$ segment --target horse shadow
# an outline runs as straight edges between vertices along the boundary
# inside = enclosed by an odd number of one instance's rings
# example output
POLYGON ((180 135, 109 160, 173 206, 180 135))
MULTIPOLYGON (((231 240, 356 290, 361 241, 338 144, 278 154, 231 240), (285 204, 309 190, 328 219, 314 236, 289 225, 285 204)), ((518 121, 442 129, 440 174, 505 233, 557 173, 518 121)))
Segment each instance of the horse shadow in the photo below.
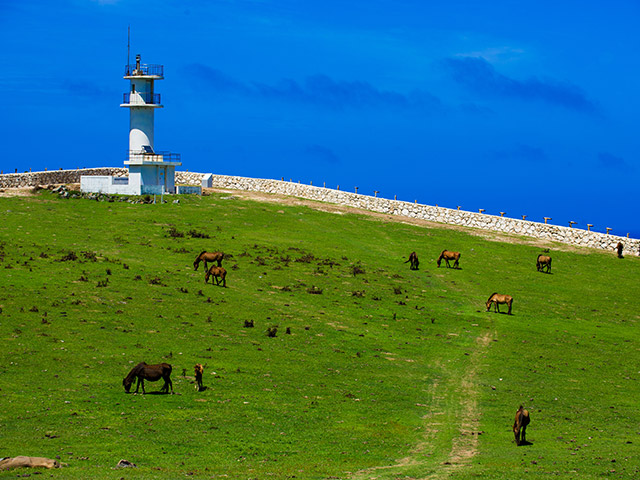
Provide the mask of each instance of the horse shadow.
POLYGON ((207 386, 203 386, 199 388, 198 391, 199 392, 203 392, 207 390, 208 388, 207 386))
POLYGON ((533 443, 529 441, 525 440, 522 440, 518 446, 529 446, 533 445, 533 443))

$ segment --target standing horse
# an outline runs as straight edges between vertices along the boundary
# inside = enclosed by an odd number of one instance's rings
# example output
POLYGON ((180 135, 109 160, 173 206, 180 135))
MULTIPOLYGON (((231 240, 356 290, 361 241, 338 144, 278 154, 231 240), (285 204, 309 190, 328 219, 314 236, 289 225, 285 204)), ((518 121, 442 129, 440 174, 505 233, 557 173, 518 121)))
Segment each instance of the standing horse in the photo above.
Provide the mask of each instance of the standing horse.
POLYGON ((459 268, 459 260, 461 255, 460 252, 456 252, 445 250, 444 249, 437 260, 437 266, 440 267, 442 259, 444 259, 448 268, 450 268, 449 260, 454 260, 453 268, 459 268))
POLYGON ((406 263, 410 262, 410 269, 413 270, 418 270, 419 265, 419 261, 417 255, 414 250, 414 252, 411 252, 411 253, 408 260, 403 263, 406 263))
POLYGON ((215 278, 216 285, 219 285, 221 279, 223 283, 223 287, 226 287, 226 270, 222 267, 220 267, 213 265, 207 272, 205 276, 205 283, 208 283, 208 279, 213 275, 212 284, 215 278))
POLYGON ((529 412, 523 408, 522 404, 516 413, 513 428, 513 433, 514 431, 516 445, 519 446, 526 442, 526 428, 530 421, 529 412))
POLYGON ((545 272, 545 266, 546 268, 546 273, 550 273, 552 259, 551 257, 546 255, 540 254, 537 258, 536 265, 538 273, 539 272, 545 272))
POLYGON ((203 365, 198 363, 194 367, 194 372, 196 383, 196 390, 200 391, 204 391, 203 380, 203 372, 204 368, 203 365))
POLYGON ((218 251, 214 252, 210 252, 202 251, 198 256, 194 262, 194 270, 197 270, 199 265, 201 261, 204 261, 205 270, 207 270, 208 266, 207 262, 217 262, 218 267, 221 267, 222 262, 224 258, 224 253, 218 251))
POLYGON ((162 378, 165 382, 160 391, 168 394, 170 388, 173 394, 172 382, 170 378, 172 370, 171 365, 164 363, 153 365, 149 365, 144 362, 141 362, 133 368, 123 380, 123 385, 127 394, 129 393, 133 382, 138 379, 135 393, 138 393, 138 389, 142 384, 142 393, 145 394, 144 380, 152 381, 156 381, 162 378))
POLYGON ((615 248, 617 251, 618 258, 624 258, 622 254, 624 246, 622 243, 623 242, 618 242, 618 243, 615 248))
POLYGON ((508 304, 508 313, 510 316, 512 306, 513 298, 508 295, 493 293, 489 298, 486 303, 487 311, 489 311, 492 303, 493 303, 496 312, 500 313, 498 304, 508 304))

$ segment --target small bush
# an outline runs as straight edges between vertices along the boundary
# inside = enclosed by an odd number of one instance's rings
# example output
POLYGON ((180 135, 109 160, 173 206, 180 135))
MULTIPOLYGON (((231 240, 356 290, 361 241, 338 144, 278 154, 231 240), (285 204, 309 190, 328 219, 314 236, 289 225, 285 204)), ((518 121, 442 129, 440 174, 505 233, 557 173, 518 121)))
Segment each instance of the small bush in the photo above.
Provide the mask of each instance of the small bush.
POLYGON ((153 285, 162 285, 162 281, 159 277, 155 276, 149 280, 149 283, 153 285))
POLYGON ((197 230, 192 229, 187 232, 188 235, 193 238, 202 238, 207 239, 211 237, 207 234, 202 232, 195 231, 197 230))
POLYGON ((276 326, 272 326, 274 327, 268 327, 267 330, 267 336, 270 337, 276 337, 277 335, 277 330, 278 330, 276 326))
POLYGON ((184 233, 181 232, 176 229, 175 226, 170 226, 167 232, 167 236, 173 238, 182 238, 185 236, 184 233))
POLYGON ((302 263, 310 263, 316 259, 314 255, 310 253, 308 253, 304 255, 303 256, 296 259, 295 262, 302 263))
POLYGON ((252 320, 245 320, 244 323, 244 328, 254 328, 254 321, 252 320))
POLYGON ((318 287, 312 286, 306 291, 310 294, 322 294, 324 290, 318 287))
POLYGON ((106 287, 108 284, 108 278, 100 281, 99 280, 96 286, 99 287, 106 287))
POLYGON ((394 287, 394 294, 399 295, 403 293, 401 288, 399 287, 394 287))
POLYGON ((85 252, 81 252, 82 257, 93 262, 95 262, 97 261, 97 257, 95 252, 83 251, 85 252))
POLYGON ((352 296, 360 298, 364 297, 365 292, 363 291, 353 291, 352 294, 352 296))
POLYGON ((61 258, 61 261, 74 261, 78 259, 77 255, 73 251, 69 251, 68 253, 61 258))
POLYGON ((353 265, 351 269, 351 272, 354 277, 359 274, 364 274, 366 273, 364 269, 358 264, 359 265, 353 265))

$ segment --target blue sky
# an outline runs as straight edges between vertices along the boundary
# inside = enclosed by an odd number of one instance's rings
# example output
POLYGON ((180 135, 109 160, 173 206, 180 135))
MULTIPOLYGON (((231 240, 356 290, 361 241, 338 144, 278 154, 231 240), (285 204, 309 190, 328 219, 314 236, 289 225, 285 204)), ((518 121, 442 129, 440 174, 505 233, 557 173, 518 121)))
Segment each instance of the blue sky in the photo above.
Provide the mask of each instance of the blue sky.
POLYGON ((0 85, 3 95, 0 124, 3 155, 0 164, 3 171, 123 165, 128 147, 128 110, 118 107, 129 84, 122 78, 127 60, 127 26, 131 26, 131 58, 140 52, 143 63, 164 64, 166 78, 155 85, 165 108, 156 112, 155 148, 181 153, 184 170, 298 181, 372 194, 377 189, 380 196, 475 211, 481 207, 490 213, 541 221, 545 215, 561 226, 575 220, 581 229, 591 222, 599 232, 610 226, 615 234, 640 237, 638 198, 640 174, 640 136, 638 130, 640 67, 640 5, 637 1, 573 2, 367 0, 363 1, 171 0, 0 0, 0 85))

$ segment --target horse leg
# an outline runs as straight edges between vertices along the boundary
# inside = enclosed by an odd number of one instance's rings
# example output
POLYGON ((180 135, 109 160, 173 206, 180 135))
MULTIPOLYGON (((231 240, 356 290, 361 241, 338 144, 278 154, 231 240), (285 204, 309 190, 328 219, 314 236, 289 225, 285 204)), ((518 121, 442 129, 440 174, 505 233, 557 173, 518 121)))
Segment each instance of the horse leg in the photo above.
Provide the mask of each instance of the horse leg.
POLYGON ((526 425, 524 425, 521 429, 521 439, 520 443, 522 443, 526 442, 526 425))
POLYGON ((511 315, 512 303, 513 302, 509 302, 508 305, 508 315, 511 315))
POLYGON ((136 389, 134 393, 136 393, 137 394, 139 390, 140 384, 140 377, 137 377, 137 382, 136 389))

